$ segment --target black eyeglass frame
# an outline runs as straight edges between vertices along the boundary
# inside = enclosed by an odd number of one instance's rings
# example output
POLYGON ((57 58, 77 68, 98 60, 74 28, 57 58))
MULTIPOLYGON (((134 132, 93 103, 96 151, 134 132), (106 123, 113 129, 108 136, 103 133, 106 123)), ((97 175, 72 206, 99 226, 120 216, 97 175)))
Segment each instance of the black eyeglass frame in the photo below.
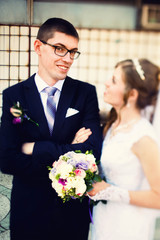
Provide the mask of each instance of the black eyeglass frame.
POLYGON ((40 40, 42 43, 50 46, 54 48, 55 48, 54 53, 58 56, 62 57, 66 56, 68 52, 70 53, 70 57, 72 60, 77 59, 80 55, 81 53, 78 51, 72 50, 68 50, 66 47, 58 45, 57 47, 57 45, 53 45, 44 41, 45 40, 40 40), (56 49, 58 48, 61 47, 67 50, 65 54, 64 55, 60 55, 56 53, 56 49), (75 55, 76 54, 78 55, 74 58, 75 57, 71 57, 71 55, 74 51, 75 55))

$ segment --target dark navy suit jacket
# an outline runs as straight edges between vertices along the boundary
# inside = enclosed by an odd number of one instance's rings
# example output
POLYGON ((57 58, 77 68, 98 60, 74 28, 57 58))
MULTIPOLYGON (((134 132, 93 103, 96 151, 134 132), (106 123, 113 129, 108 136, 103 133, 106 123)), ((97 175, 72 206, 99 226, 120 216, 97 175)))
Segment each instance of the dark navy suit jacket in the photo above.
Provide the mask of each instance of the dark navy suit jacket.
POLYGON ((89 221, 88 201, 87 197, 81 204, 78 200, 72 200, 66 203, 62 203, 62 201, 57 195, 51 186, 51 183, 48 177, 48 171, 47 166, 52 166, 53 161, 58 160, 59 156, 69 151, 80 150, 84 152, 91 149, 98 161, 100 159, 102 139, 99 120, 99 113, 97 97, 95 87, 86 83, 66 77, 62 90, 56 114, 53 132, 51 137, 39 94, 34 79, 34 74, 30 78, 3 91, 3 108, 1 121, 0 142, 0 160, 1 172, 14 175, 11 202, 11 239, 22 240, 50 240, 67 238, 68 239, 87 240, 87 236, 89 221), (39 127, 32 122, 25 120, 22 123, 14 125, 12 115, 9 109, 18 101, 26 114, 33 120, 39 124, 39 127), (86 142, 81 144, 71 144, 75 134, 81 127, 91 128, 92 134, 86 142), (35 142, 34 150, 32 155, 26 155, 21 152, 21 147, 24 142, 35 142), (66 118, 67 108, 72 108, 78 110, 76 114, 66 118))

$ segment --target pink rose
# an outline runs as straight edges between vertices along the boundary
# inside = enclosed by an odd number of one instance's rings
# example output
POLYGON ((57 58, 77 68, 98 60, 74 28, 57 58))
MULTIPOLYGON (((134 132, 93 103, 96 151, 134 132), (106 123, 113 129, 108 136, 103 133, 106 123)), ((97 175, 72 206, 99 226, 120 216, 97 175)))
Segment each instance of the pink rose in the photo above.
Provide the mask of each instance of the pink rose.
POLYGON ((84 170, 82 169, 77 169, 73 172, 75 172, 76 176, 81 176, 79 177, 85 178, 86 174, 84 170))
POLYGON ((92 164, 90 171, 93 172, 95 172, 97 169, 97 165, 96 164, 92 164))
POLYGON ((77 193, 78 196, 82 196, 84 194, 82 193, 77 193))
POLYGON ((57 160, 59 161, 55 161, 52 165, 54 168, 58 168, 58 166, 59 166, 64 162, 61 160, 57 160))

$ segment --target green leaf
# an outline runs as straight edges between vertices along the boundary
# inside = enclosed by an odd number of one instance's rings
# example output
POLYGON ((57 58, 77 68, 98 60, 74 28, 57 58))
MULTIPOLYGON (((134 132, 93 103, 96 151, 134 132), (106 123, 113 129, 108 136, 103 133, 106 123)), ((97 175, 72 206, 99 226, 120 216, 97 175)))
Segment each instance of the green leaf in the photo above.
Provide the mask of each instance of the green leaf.
POLYGON ((91 154, 93 154, 93 150, 87 150, 85 153, 86 155, 91 154))
POLYGON ((96 161, 97 166, 99 163, 100 165, 100 160, 96 161))
POLYGON ((91 191, 93 188, 93 186, 92 185, 88 185, 87 188, 87 192, 91 191))
POLYGON ((82 203, 83 200, 85 196, 83 196, 79 198, 80 202, 82 203))
POLYGON ((49 170, 53 169, 49 166, 47 166, 47 169, 49 170))
POLYGON ((75 153, 82 153, 81 150, 75 150, 75 153))
POLYGON ((101 182, 102 180, 102 178, 97 174, 96 173, 93 179, 94 182, 101 182))
POLYGON ((55 180, 59 180, 60 176, 60 174, 57 174, 55 178, 57 179, 55 180))

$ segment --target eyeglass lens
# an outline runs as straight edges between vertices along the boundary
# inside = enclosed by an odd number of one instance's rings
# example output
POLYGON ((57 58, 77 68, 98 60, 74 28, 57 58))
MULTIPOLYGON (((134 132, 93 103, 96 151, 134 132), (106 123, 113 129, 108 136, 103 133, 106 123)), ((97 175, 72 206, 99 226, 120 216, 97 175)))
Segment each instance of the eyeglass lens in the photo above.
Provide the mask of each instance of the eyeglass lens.
POLYGON ((80 53, 74 50, 69 50, 64 47, 59 46, 55 46, 55 54, 59 55, 60 56, 64 56, 69 52, 70 53, 70 57, 71 59, 75 59, 78 58, 79 54, 80 56, 80 53))

